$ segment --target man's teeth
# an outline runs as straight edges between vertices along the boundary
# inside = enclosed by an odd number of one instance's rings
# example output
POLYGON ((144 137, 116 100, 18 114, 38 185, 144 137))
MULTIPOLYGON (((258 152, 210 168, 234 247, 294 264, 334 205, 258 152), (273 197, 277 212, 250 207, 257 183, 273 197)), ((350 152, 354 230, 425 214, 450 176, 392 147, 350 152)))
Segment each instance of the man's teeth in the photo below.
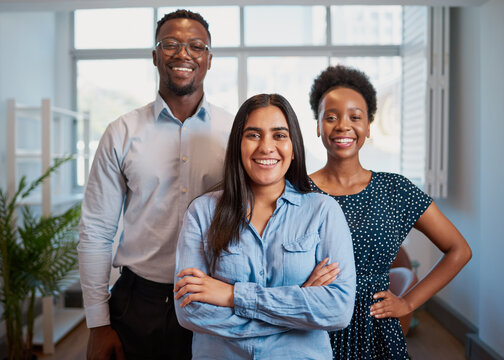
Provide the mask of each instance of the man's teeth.
POLYGON ((339 139, 334 139, 334 142, 339 143, 350 143, 354 141, 353 139, 349 138, 337 138, 339 139))
POLYGON ((255 159, 257 160, 253 160, 257 163, 264 165, 273 165, 277 163, 278 163, 279 160, 261 160, 255 159))
POLYGON ((179 67, 173 67, 172 69, 176 71, 181 71, 192 72, 193 70, 194 69, 179 67))

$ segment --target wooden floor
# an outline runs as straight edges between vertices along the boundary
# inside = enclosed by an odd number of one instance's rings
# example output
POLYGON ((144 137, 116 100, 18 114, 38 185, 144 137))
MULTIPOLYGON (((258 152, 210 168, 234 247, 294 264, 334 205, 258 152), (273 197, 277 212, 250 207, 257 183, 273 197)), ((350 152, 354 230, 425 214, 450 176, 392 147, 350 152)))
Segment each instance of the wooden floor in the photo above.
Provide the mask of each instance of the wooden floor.
MULTIPOLYGON (((464 360, 464 345, 457 340, 438 323, 434 318, 424 311, 417 311, 415 315, 419 321, 419 325, 415 328, 411 330, 407 337, 408 349, 411 356, 412 360, 464 360)), ((56 347, 56 353, 53 355, 43 355, 39 350, 37 353, 39 360, 85 360, 85 355, 87 340, 89 335, 89 331, 83 321, 79 326, 60 342, 56 347)))
POLYGON ((410 331, 406 337, 409 354, 413 360, 465 360, 465 346, 453 336, 433 318, 430 314, 422 310, 415 312, 415 316, 419 321, 419 325, 410 331))

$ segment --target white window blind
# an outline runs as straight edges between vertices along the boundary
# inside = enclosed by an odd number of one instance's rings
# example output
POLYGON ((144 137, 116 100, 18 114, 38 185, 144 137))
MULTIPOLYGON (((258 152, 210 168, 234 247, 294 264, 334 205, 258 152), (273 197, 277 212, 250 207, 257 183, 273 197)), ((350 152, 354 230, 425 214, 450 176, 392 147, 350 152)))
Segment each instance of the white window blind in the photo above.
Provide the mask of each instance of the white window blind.
POLYGON ((427 143, 429 156, 426 160, 426 169, 425 190, 433 197, 442 198, 447 196, 448 154, 449 87, 449 10, 444 7, 430 7, 429 12, 429 24, 428 29, 429 33, 428 70, 428 93, 427 100, 428 120, 426 126, 427 143))
POLYGON ((416 184, 423 187, 428 194, 434 197, 445 197, 447 193, 448 117, 448 80, 449 70, 448 66, 449 56, 448 38, 449 34, 448 21, 449 11, 443 7, 423 7, 405 6, 403 14, 403 48, 402 59, 403 63, 402 90, 403 95, 402 114, 401 153, 401 173, 409 178, 416 184))

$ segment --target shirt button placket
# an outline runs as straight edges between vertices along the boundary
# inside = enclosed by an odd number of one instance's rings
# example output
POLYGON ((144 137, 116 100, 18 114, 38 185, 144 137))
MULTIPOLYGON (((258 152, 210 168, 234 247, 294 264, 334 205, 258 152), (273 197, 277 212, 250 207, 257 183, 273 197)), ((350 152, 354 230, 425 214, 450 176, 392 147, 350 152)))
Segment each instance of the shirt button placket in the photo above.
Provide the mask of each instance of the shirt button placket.
POLYGON ((190 134, 187 127, 184 123, 181 128, 180 137, 180 148, 179 152, 180 160, 180 176, 179 178, 180 184, 181 202, 179 208, 180 213, 179 216, 180 221, 182 222, 183 217, 185 210, 187 207, 187 198, 186 194, 188 194, 189 179, 190 175, 189 173, 189 169, 187 165, 188 159, 188 154, 190 143, 190 134))

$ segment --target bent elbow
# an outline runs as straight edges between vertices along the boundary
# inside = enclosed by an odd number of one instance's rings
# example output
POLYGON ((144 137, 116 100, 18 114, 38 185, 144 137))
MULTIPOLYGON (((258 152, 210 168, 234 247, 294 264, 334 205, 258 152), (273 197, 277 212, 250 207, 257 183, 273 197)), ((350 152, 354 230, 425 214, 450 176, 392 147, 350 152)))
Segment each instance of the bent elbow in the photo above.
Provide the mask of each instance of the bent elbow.
POLYGON ((468 263, 472 257, 472 251, 469 245, 467 244, 466 248, 465 249, 465 263, 468 263))
POLYGON ((350 323, 352 319, 353 315, 354 307, 352 306, 344 315, 340 328, 341 329, 346 328, 350 323))
POLYGON ((329 331, 336 331, 341 330, 347 327, 350 323, 352 319, 354 310, 354 305, 352 301, 352 304, 343 309, 339 315, 333 319, 330 324, 328 322, 324 328, 324 330, 329 331))
POLYGON ((191 315, 185 308, 181 308, 180 305, 180 301, 175 301, 174 306, 177 320, 180 325, 181 326, 189 330, 193 331, 197 330, 195 325, 191 320, 191 315))
POLYGON ((464 243, 464 245, 457 249, 457 254, 456 258, 458 263, 463 267, 464 266, 469 262, 472 257, 472 251, 470 247, 467 243, 464 243))
POLYGON ((340 318, 336 329, 334 330, 340 330, 345 328, 349 325, 351 321, 353 316, 354 307, 353 305, 349 307, 348 308, 345 312, 344 312, 340 318))

